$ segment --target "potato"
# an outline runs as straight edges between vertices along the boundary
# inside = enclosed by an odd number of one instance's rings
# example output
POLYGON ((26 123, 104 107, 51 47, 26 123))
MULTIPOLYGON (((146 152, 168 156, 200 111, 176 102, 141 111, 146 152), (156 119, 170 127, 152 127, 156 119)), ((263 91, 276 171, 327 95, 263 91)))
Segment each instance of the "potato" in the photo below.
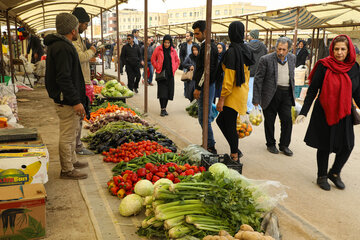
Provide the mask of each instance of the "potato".
POLYGON ((214 236, 212 240, 220 240, 220 236, 214 236))
POLYGON ((226 240, 228 239, 224 236, 220 236, 219 239, 220 240, 226 240))
POLYGON ((239 230, 237 234, 235 236, 236 239, 242 239, 242 233, 243 235, 244 231, 239 230))
POLYGON ((275 240, 273 237, 269 236, 264 236, 263 235, 262 240, 275 240))
POLYGON ((203 240, 212 240, 213 238, 213 236, 211 235, 209 235, 205 237, 204 236, 203 240))
POLYGON ((227 231, 223 230, 222 229, 219 233, 219 236, 225 236, 230 235, 227 231))
POLYGON ((225 236, 227 240, 235 240, 235 238, 230 235, 226 235, 228 236, 225 236))
POLYGON ((243 224, 240 226, 240 230, 245 231, 249 231, 253 232, 255 230, 249 225, 247 224, 243 224))
POLYGON ((242 235, 242 236, 241 240, 262 240, 262 236, 263 237, 259 232, 255 232, 245 231, 242 235))

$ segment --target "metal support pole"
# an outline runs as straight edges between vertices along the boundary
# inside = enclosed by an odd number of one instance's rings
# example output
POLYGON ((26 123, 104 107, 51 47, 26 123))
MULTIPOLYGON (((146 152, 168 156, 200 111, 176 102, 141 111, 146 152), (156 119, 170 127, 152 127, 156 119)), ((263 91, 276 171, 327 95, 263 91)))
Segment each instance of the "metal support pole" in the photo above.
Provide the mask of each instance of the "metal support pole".
MULTIPOLYGON (((2 49, 3 49, 2 44, 2 40, 1 42, 2 36, 2 31, 1 31, 0 32, 0 53, 1 57, 0 61, 2 62, 0 62, 1 68, 1 82, 5 82, 4 77, 5 71, 4 67, 5 67, 3 59, 4 57, 2 49)), ((0 30, 1 30, 1 22, 0 20, 0 30)))
POLYGON ((293 46, 293 54, 296 54, 296 48, 297 38, 298 30, 299 14, 299 8, 297 8, 296 13, 297 13, 296 16, 295 27, 294 31, 293 46))
POLYGON ((188 23, 186 23, 186 32, 188 32, 188 23))
POLYGON ((203 133, 203 143, 202 145, 204 149, 207 149, 208 145, 208 126, 209 104, 209 93, 210 71, 210 60, 211 54, 210 56, 211 44, 211 28, 212 6, 212 0, 207 0, 206 11, 206 30, 205 51, 205 65, 204 72, 203 95, 203 123, 202 127, 203 133))
POLYGON ((170 32, 171 34, 171 28, 169 24, 169 30, 168 34, 171 35, 170 32))
MULTIPOLYGON (((8 40, 9 53, 10 57, 10 67, 11 77, 13 85, 14 87, 15 85, 14 77, 13 60, 12 47, 11 39, 10 22, 8 11, 9 10, 5 11, 5 15, 7 24, 8 40)), ((15 92, 15 87, 14 90, 15 92)))
MULTIPOLYGON (((147 62, 148 56, 148 0, 144 0, 144 113, 147 113, 148 111, 148 76, 147 72, 148 68, 148 60, 147 62)), ((170 48, 172 47, 171 45, 170 48)))
POLYGON ((284 35, 287 36, 287 31, 285 29, 284 35))
POLYGON ((269 54, 271 52, 272 42, 272 31, 270 31, 270 35, 269 44, 269 54))
POLYGON ((317 47, 316 45, 315 56, 314 60, 315 64, 317 61, 319 46, 319 34, 320 30, 318 27, 317 32, 317 38, 316 43, 317 47))
POLYGON ((93 24, 94 26, 94 20, 93 22, 94 16, 92 16, 91 19, 91 43, 93 43, 93 26, 94 28, 93 24))
POLYGON ((121 82, 120 65, 120 47, 119 30, 119 9, 118 4, 119 6, 118 0, 114 0, 116 1, 116 33, 117 51, 117 60, 116 60, 118 64, 117 65, 117 69, 118 81, 121 82))
MULTIPOLYGON (((18 35, 17 32, 17 27, 18 29, 17 24, 17 19, 15 16, 15 26, 16 42, 16 58, 19 58, 20 54, 18 41, 19 41, 18 35)), ((19 65, 19 69, 20 71, 20 67, 19 65)))
POLYGON ((267 29, 266 31, 265 42, 265 46, 268 46, 268 35, 269 31, 267 29))
POLYGON ((244 35, 245 38, 245 42, 247 40, 248 30, 248 15, 246 15, 246 19, 245 30, 245 37, 244 35))
POLYGON ((315 27, 313 30, 311 44, 310 58, 309 71, 310 73, 311 71, 312 61, 313 55, 314 43, 315 31, 315 27))
MULTIPOLYGON (((100 18, 101 24, 100 28, 101 34, 101 43, 104 44, 103 33, 103 12, 101 7, 100 12, 100 18)), ((104 50, 101 54, 102 64, 102 77, 104 77, 104 50)), ((96 73, 95 74, 96 76, 96 73)))

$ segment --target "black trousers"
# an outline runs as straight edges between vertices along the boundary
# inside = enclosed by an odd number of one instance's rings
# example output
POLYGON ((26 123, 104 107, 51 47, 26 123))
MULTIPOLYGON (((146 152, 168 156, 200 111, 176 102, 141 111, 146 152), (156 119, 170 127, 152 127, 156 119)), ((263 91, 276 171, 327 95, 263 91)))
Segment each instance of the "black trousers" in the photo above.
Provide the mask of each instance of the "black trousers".
MULTIPOLYGON (((331 169, 331 172, 335 174, 340 174, 341 171, 343 167, 347 161, 352 151, 352 149, 350 150, 344 147, 342 150, 337 153, 336 154, 335 160, 333 165, 331 169)), ((330 153, 326 150, 322 150, 318 149, 317 153, 318 177, 327 176, 329 157, 330 153)))
POLYGON ((222 111, 219 115, 216 120, 217 124, 222 132, 227 141, 230 146, 231 153, 237 153, 238 151, 238 136, 236 128, 237 121, 237 117, 238 113, 233 109, 229 107, 224 106, 222 111))
POLYGON ((290 145, 292 129, 292 119, 291 115, 292 99, 292 95, 291 88, 283 87, 278 87, 275 94, 272 100, 267 108, 263 110, 264 116, 264 123, 266 140, 266 144, 268 147, 276 145, 276 141, 274 137, 275 128, 274 126, 277 114, 278 114, 281 122, 281 131, 279 147, 280 146, 288 147, 290 145))
POLYGON ((128 78, 128 88, 133 91, 134 89, 138 89, 141 75, 139 66, 133 65, 126 65, 126 71, 128 78))
POLYGON ((166 98, 161 98, 159 99, 160 103, 161 109, 166 109, 168 103, 168 99, 166 98))

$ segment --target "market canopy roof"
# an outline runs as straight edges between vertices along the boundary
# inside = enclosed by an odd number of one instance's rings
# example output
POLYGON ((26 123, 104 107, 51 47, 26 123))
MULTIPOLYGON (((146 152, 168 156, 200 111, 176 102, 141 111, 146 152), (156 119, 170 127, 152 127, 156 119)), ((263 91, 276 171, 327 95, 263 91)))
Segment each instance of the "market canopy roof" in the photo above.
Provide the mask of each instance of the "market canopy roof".
MULTIPOLYGON (((296 13, 298 7, 299 9, 299 29, 328 28, 336 28, 348 26, 360 26, 360 0, 340 0, 318 4, 313 4, 302 6, 293 7, 275 10, 271 10, 235 16, 219 18, 213 18, 212 23, 212 33, 227 33, 229 24, 234 21, 241 21, 245 24, 247 18, 248 20, 248 30, 257 29, 261 31, 289 31, 295 29, 296 13)), ((176 35, 184 35, 187 31, 192 30, 192 26, 193 22, 186 22, 184 23, 166 25, 154 27, 149 27, 149 35, 163 35, 167 34, 176 35)), ((143 29, 139 31, 143 35, 143 29)))
POLYGON ((25 23, 36 32, 43 29, 55 27, 55 21, 56 15, 62 12, 72 12, 75 7, 82 7, 91 15, 95 16, 100 14, 101 10, 105 11, 110 9, 115 6, 117 1, 121 3, 127 2, 127 0, 0 0, 0 10, 4 11, 9 10, 9 15, 14 18, 16 16, 20 20, 25 23))

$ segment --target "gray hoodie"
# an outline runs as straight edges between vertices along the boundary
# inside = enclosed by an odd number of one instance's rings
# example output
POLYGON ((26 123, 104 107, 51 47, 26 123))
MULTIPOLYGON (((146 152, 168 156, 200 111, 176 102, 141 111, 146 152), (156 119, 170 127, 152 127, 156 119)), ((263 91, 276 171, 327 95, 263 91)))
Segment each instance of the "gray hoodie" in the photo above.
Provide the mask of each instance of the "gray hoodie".
POLYGON ((247 45, 252 52, 255 60, 255 64, 250 66, 250 77, 254 77, 258 66, 260 57, 267 54, 267 49, 266 47, 261 41, 257 40, 251 40, 247 45))

